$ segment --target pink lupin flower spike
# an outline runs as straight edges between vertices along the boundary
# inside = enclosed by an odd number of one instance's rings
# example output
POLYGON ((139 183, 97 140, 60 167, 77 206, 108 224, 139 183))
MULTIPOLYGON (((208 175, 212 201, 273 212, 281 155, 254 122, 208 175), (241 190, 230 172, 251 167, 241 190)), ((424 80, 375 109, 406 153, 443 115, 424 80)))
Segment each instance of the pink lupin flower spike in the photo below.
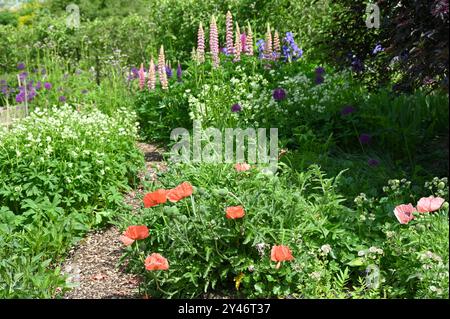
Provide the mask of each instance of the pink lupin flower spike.
POLYGON ((232 15, 230 11, 228 11, 226 15, 226 44, 227 54, 230 55, 234 54, 234 50, 233 33, 233 22, 232 15))
POLYGON ((219 53, 218 33, 216 21, 214 16, 212 16, 210 24, 210 49, 212 56, 213 67, 216 68, 218 67, 220 62, 219 53))
POLYGON ((141 62, 141 66, 138 73, 139 77, 139 86, 140 90, 144 90, 143 89, 145 85, 145 73, 143 64, 141 62))
POLYGON ((156 72, 153 58, 152 56, 150 63, 150 65, 148 75, 148 87, 150 91, 155 90, 156 86, 156 72))
POLYGON ((246 42, 245 49, 246 55, 251 56, 253 56, 253 33, 249 22, 246 38, 246 42))
POLYGON ((236 21, 236 28, 235 41, 235 45, 234 50, 235 56, 234 60, 235 62, 240 61, 240 57, 242 49, 241 44, 241 36, 238 23, 236 21))
POLYGON ((161 85, 163 90, 167 90, 168 88, 168 81, 165 66, 166 65, 165 60, 164 48, 165 47, 161 46, 158 61, 158 72, 161 85))
POLYGON ((203 27, 202 23, 200 22, 199 28, 198 31, 198 37, 197 56, 197 60, 200 64, 201 63, 205 62, 205 39, 203 27))

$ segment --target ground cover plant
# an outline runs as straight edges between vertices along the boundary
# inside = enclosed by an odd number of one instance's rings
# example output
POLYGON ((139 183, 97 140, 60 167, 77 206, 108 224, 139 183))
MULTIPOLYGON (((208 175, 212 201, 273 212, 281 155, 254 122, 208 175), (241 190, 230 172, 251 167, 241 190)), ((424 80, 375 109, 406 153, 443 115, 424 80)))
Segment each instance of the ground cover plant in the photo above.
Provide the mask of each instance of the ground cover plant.
MULTIPOLYGON (((136 295, 145 298, 208 298, 212 296, 239 298, 370 298, 449 298, 448 149, 448 40, 442 36, 448 28, 448 0, 375 2, 382 11, 381 29, 366 27, 366 1, 252 1, 242 0, 230 2, 179 0, 141 1, 125 6, 123 1, 74 1, 80 12, 79 26, 67 25, 66 0, 47 0, 0 11, 0 297, 5 298, 62 298, 79 286, 62 266, 74 248, 89 242, 90 230, 112 229, 121 248, 113 268, 136 276, 136 295), (253 161, 250 155, 216 163, 208 162, 208 146, 221 145, 220 156, 227 142, 211 138, 231 130, 277 129, 277 144, 272 165, 253 161), (174 150, 182 139, 193 148, 198 133, 201 160, 174 161, 174 150), (143 164, 161 157, 164 165, 143 164), (178 128, 184 132, 178 139, 171 132, 178 128)), ((100 272, 86 279, 91 287, 113 278, 100 272)), ((248 136, 242 144, 249 149, 254 141, 248 136)), ((238 153, 237 142, 231 150, 238 153)))

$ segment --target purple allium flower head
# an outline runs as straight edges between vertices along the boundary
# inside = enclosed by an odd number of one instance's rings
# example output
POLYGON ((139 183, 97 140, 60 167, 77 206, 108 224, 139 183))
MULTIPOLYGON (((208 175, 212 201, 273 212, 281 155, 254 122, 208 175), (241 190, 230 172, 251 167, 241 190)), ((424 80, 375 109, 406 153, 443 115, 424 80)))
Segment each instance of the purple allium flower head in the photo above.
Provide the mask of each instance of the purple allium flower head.
POLYGON ((232 112, 237 113, 235 112, 239 112, 243 109, 242 108, 239 104, 235 103, 237 104, 232 105, 231 110, 232 112))
POLYGON ((59 99, 60 102, 66 102, 67 98, 64 96, 60 96, 59 99))
POLYGON ((286 91, 282 88, 276 88, 273 92, 273 97, 275 101, 281 101, 285 99, 286 97, 286 91))
POLYGON ((366 145, 370 143, 372 139, 372 136, 368 134, 364 133, 360 135, 359 140, 361 144, 366 145))
POLYGON ((384 50, 384 49, 380 43, 378 43, 375 47, 373 51, 374 56, 375 55, 380 52, 383 52, 384 50))
POLYGON ((325 82, 323 81, 325 80, 323 76, 321 75, 316 75, 315 82, 315 84, 319 85, 325 82))
POLYGON ((346 106, 341 109, 341 115, 344 116, 354 113, 356 110, 353 106, 349 105, 346 106))
POLYGON ((28 76, 28 73, 27 72, 23 72, 19 74, 19 77, 20 81, 24 81, 28 76))
POLYGON ((38 81, 35 88, 37 89, 35 90, 40 90, 42 88, 42 84, 41 81, 38 81))
POLYGON ((50 90, 52 88, 52 84, 49 82, 45 82, 44 85, 44 87, 46 90, 50 90))
POLYGON ((178 82, 181 82, 182 80, 182 70, 181 65, 182 64, 178 63, 177 70, 177 78, 178 82))
POLYGON ((25 65, 23 62, 21 62, 17 64, 17 69, 20 70, 24 70, 26 66, 25 65))
POLYGON ((317 67, 315 70, 316 75, 324 75, 326 73, 324 68, 322 67, 317 67))
POLYGON ((375 167, 379 165, 380 164, 379 160, 371 158, 371 159, 368 160, 368 165, 372 167, 375 167))
POLYGON ((19 103, 23 103, 25 100, 25 94, 24 92, 20 92, 20 93, 16 95, 16 102, 19 103))

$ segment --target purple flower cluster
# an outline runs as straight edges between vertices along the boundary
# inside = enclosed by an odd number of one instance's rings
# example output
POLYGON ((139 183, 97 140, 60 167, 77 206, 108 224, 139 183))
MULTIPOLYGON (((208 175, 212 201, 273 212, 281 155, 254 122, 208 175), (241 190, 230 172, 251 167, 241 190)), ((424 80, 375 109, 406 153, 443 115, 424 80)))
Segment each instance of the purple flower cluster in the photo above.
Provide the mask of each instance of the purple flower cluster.
POLYGON ((372 167, 375 167, 379 165, 380 164, 379 160, 371 158, 371 159, 368 160, 368 165, 372 167))
POLYGON ((23 85, 19 87, 19 92, 16 96, 16 102, 18 103, 22 103, 26 101, 29 102, 33 100, 36 95, 36 89, 33 85, 33 81, 31 81, 25 85, 27 86, 23 85))
POLYGON ((315 83, 318 85, 322 84, 324 81, 325 69, 322 67, 317 67, 315 70, 315 83))
POLYGON ((294 39, 292 32, 286 32, 286 36, 283 40, 282 53, 285 62, 287 61, 292 62, 290 61, 295 61, 302 57, 303 55, 303 50, 299 48, 294 39))
POLYGON ((379 52, 383 52, 384 50, 384 49, 380 43, 378 43, 375 47, 372 53, 375 55, 379 53, 379 52))
POLYGON ((173 74, 173 72, 170 66, 168 65, 167 64, 165 68, 166 70, 166 74, 168 78, 172 78, 173 74))
POLYGON ((258 40, 256 44, 260 60, 264 58, 265 42, 263 39, 259 39, 261 40, 258 40))
POLYGON ((276 88, 273 92, 273 99, 278 102, 284 100, 286 97, 286 91, 282 88, 276 88))
POLYGON ((241 105, 236 103, 237 104, 232 105, 231 110, 234 113, 240 112, 242 109, 241 105))
POLYGON ((368 134, 364 133, 360 135, 359 140, 362 145, 366 145, 371 143, 370 142, 372 141, 372 136, 368 134))
POLYGON ((351 114, 355 112, 356 110, 353 106, 349 105, 342 107, 341 114, 342 116, 346 116, 351 114))
POLYGON ((17 70, 24 70, 26 67, 24 63, 22 62, 21 62, 17 64, 17 70))
POLYGON ((178 82, 181 82, 182 80, 182 71, 181 64, 178 64, 177 71, 177 78, 178 82))
POLYGON ((6 80, 1 80, 0 83, 0 91, 4 96, 8 97, 10 95, 11 91, 8 85, 6 80))

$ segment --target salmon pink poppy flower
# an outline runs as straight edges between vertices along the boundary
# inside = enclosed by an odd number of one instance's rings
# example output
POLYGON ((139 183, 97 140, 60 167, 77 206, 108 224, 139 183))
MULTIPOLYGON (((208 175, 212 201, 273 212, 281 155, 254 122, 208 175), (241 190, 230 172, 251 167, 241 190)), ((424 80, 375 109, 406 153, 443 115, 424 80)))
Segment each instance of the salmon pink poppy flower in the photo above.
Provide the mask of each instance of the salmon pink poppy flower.
POLYGON ((168 270, 169 268, 169 264, 166 258, 165 258, 161 255, 157 253, 153 253, 145 259, 145 266, 146 270, 152 271, 157 270, 168 270))
POLYGON ((424 197, 419 200, 417 204, 417 208, 418 212, 423 213, 429 212, 433 212, 440 209, 442 205, 445 201, 443 198, 439 197, 429 196, 431 197, 424 197))
POLYGON ((163 189, 159 189, 151 193, 146 194, 143 199, 145 208, 149 208, 157 205, 165 203, 167 200, 167 191, 163 189))
POLYGON ((236 166, 235 167, 236 171, 240 172, 244 172, 245 171, 250 170, 251 166, 249 164, 243 163, 238 163, 234 165, 236 166))
POLYGON ((274 245, 272 248, 271 253, 271 260, 277 262, 276 269, 279 269, 281 266, 281 262, 284 261, 290 261, 294 259, 294 258, 290 249, 288 246, 282 245, 276 246, 278 245, 274 245))
POLYGON ((183 182, 183 183, 172 189, 168 191, 167 196, 168 200, 172 202, 176 202, 186 197, 191 196, 193 192, 193 188, 191 184, 188 182, 183 182))
POLYGON ((395 215, 398 220, 401 224, 406 224, 413 219, 414 219, 413 213, 417 211, 415 207, 413 207, 411 203, 407 205, 403 204, 395 207, 394 212, 395 215))
POLYGON ((149 235, 149 231, 146 225, 138 225, 136 226, 129 226, 125 232, 120 236, 120 240, 127 246, 131 245, 135 240, 141 240, 147 238, 149 235))
POLYGON ((232 207, 228 207, 226 210, 226 218, 229 219, 236 219, 241 218, 245 216, 245 212, 243 207, 241 206, 234 206, 232 207))

